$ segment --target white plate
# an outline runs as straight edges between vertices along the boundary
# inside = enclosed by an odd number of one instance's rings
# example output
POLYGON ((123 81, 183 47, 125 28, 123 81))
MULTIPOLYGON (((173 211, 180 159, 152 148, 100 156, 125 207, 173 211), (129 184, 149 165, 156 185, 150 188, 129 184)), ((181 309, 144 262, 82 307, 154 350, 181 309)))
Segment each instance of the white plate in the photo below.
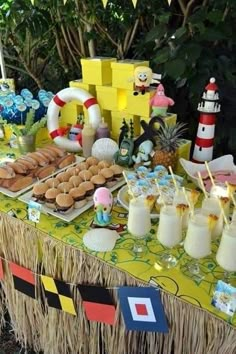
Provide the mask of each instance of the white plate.
MULTIPOLYGON (((66 214, 61 214, 61 213, 47 207, 46 205, 42 204, 42 208, 41 211, 42 213, 51 215, 56 217, 66 222, 70 222, 87 210, 93 206, 93 200, 89 200, 86 205, 79 209, 73 209, 70 213, 66 214)), ((19 200, 27 204, 29 203, 32 198, 32 190, 25 194, 20 197, 19 200)), ((122 179, 122 180, 116 183, 113 187, 109 188, 111 192, 112 192, 119 188, 126 183, 124 179, 122 179)))
MULTIPOLYGON (((236 173, 236 167, 234 164, 234 160, 232 155, 225 155, 221 157, 220 157, 209 162, 208 165, 211 172, 214 172, 219 170, 224 171, 231 171, 236 173)), ((198 172, 207 172, 206 167, 204 163, 202 164, 194 163, 190 161, 180 158, 180 162, 183 168, 193 182, 201 189, 197 175, 198 172)))
MULTIPOLYGON (((16 192, 13 192, 5 188, 1 187, 0 188, 0 192, 3 194, 12 198, 16 198, 23 194, 33 187, 38 181, 37 179, 33 179, 33 180, 32 184, 27 187, 16 192)), ((76 156, 76 161, 73 163, 63 168, 59 169, 58 169, 50 175, 45 178, 40 180, 40 182, 42 182, 51 177, 52 177, 60 172, 61 172, 67 169, 68 168, 73 166, 85 160, 85 158, 84 157, 76 156)))
MULTIPOLYGON (((124 185, 119 191, 117 195, 117 198, 119 202, 122 206, 124 208, 127 210, 129 210, 129 204, 127 200, 128 189, 127 185, 124 185)), ((151 219, 159 218, 159 214, 157 213, 151 213, 151 219)))

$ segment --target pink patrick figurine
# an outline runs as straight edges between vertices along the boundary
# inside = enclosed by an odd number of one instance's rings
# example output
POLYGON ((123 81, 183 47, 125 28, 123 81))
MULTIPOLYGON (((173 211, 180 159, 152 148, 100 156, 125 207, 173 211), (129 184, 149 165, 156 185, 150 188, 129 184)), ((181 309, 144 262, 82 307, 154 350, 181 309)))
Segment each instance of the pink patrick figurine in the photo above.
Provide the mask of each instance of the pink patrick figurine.
POLYGON ((155 95, 150 99, 150 105, 152 108, 152 112, 151 116, 164 115, 166 115, 167 110, 169 106, 173 106, 175 102, 170 98, 166 96, 165 97, 165 93, 164 88, 162 84, 159 84, 156 91, 155 95))

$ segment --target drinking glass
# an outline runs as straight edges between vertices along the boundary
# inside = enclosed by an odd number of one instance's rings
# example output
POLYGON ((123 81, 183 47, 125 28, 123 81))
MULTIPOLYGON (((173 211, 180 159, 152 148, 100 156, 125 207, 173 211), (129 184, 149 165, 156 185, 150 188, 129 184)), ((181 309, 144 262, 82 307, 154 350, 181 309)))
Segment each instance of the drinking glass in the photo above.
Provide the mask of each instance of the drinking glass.
POLYGON ((219 201, 217 198, 213 197, 207 197, 209 198, 205 198, 202 203, 202 207, 200 211, 200 213, 206 216, 208 216, 211 214, 215 215, 219 218, 218 219, 215 225, 212 230, 211 234, 212 240, 216 240, 222 233, 223 229, 223 217, 219 202, 219 201))
POLYGON ((135 238, 135 242, 133 248, 133 254, 138 257, 142 257, 146 250, 143 244, 143 242, 148 232, 150 231, 151 227, 150 209, 145 203, 145 198, 134 198, 130 200, 129 206, 128 223, 128 230, 135 238))
POLYGON ((199 214, 195 214, 190 218, 189 222, 186 237, 184 243, 184 250, 189 256, 193 258, 193 260, 187 264, 187 274, 196 280, 200 280, 204 278, 204 272, 199 263, 199 260, 207 256, 211 253, 211 232, 208 226, 208 219, 206 216, 199 214))
POLYGON ((236 272, 236 226, 235 224, 231 224, 229 225, 225 225, 220 243, 218 250, 216 254, 216 260, 219 265, 225 270, 224 278, 223 280, 229 283, 232 272, 236 272))
MULTIPOLYGON (((167 248, 171 249, 180 243, 182 239, 182 220, 181 216, 177 212, 175 205, 166 205, 161 208, 159 220, 159 224, 157 232, 157 238, 160 243, 167 248)), ((169 251, 164 252, 158 257, 157 262, 164 268, 170 268, 175 267, 178 261, 176 257, 169 251)))

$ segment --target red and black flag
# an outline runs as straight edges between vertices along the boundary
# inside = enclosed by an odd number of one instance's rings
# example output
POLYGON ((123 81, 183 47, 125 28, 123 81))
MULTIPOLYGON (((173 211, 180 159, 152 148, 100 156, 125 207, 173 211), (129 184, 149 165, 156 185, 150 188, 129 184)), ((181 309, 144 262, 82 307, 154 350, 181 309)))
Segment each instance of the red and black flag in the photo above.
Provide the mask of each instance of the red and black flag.
POLYGON ((18 265, 12 262, 9 263, 9 264, 11 272, 13 276, 14 285, 15 289, 26 295, 27 295, 34 299, 36 298, 36 282, 35 275, 32 271, 18 265))
POLYGON ((114 326, 116 309, 111 296, 107 288, 99 287, 100 286, 95 286, 77 285, 82 298, 85 311, 87 319, 91 321, 101 322, 109 324, 114 326))

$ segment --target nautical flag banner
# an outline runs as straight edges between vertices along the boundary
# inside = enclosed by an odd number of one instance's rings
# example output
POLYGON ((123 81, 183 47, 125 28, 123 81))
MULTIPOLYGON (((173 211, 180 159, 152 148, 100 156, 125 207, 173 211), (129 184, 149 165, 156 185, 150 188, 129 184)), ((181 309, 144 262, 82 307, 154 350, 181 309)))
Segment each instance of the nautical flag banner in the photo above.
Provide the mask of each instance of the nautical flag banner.
POLYGON ((53 307, 76 316, 76 311, 74 305, 74 303, 71 296, 70 286, 66 283, 62 281, 56 280, 52 278, 47 276, 41 275, 41 278, 45 292, 45 295, 47 299, 48 305, 49 307, 53 307))
POLYGON ((85 311, 87 319, 91 321, 101 322, 109 324, 114 326, 115 318, 115 314, 116 310, 109 292, 106 288, 95 286, 77 285, 82 298, 85 311))
POLYGON ((2 259, 0 259, 0 280, 3 280, 4 276, 3 268, 2 259))
POLYGON ((104 8, 106 8, 108 1, 109 0, 102 0, 104 8))
POLYGON ((15 289, 29 296, 34 299, 36 298, 36 282, 35 275, 32 271, 18 265, 12 262, 9 263, 10 270, 13 276, 13 280, 15 289))
POLYGON ((168 331, 168 327, 162 303, 161 304, 160 291, 151 287, 120 287, 118 290, 118 294, 120 302, 121 309, 127 330, 146 331, 160 332, 167 333, 168 331))

